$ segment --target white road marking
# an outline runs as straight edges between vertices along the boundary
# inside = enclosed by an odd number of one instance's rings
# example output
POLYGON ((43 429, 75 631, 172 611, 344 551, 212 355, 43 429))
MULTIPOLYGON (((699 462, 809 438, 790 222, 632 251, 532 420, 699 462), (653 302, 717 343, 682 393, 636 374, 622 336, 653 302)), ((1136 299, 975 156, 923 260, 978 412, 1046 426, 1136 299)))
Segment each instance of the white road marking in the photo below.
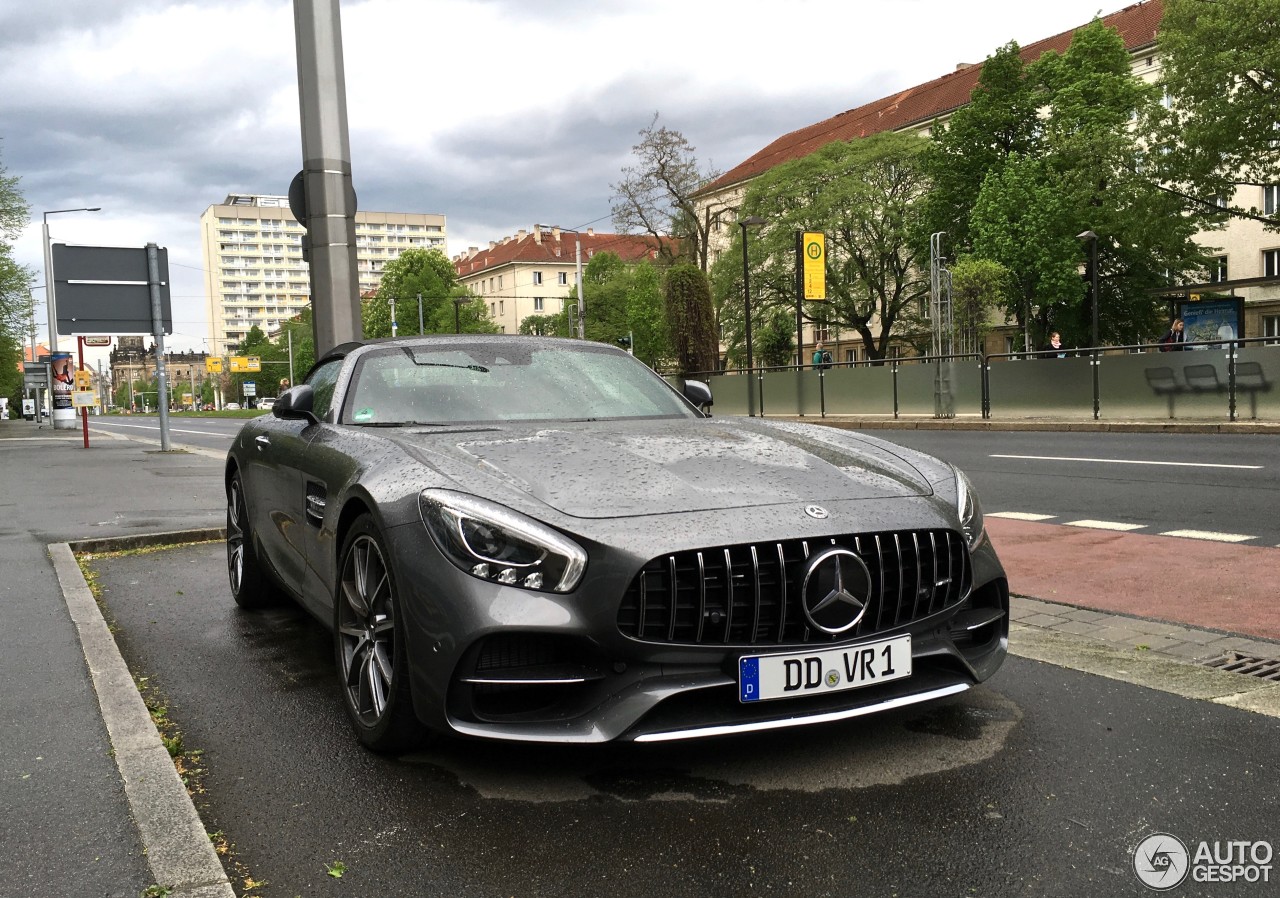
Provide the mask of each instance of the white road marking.
MULTIPOLYGON (((1226 543, 1244 543, 1258 538, 1256 536, 1189 529, 1163 531, 1156 535, 1164 536, 1214 541, 1226 543)), ((1148 525, 1082 519, 1077 521, 1063 522, 1063 526, 1068 526, 1124 532, 1145 529, 1148 525)), ((1058 516, 1052 515, 1009 511, 1007 512, 990 512, 985 515, 989 518, 1000 518, 1034 522, 1052 520, 1058 516)))
MULTIPOLYGON (((175 433, 183 433, 197 435, 205 435, 225 437, 233 439, 236 434, 231 434, 174 428, 170 427, 170 432, 175 433)), ((125 427, 127 428, 146 429, 158 431, 159 429, 158 425, 145 425, 129 424, 114 422, 101 422, 101 426, 125 427)))
POLYGON ((1104 521, 1084 519, 1076 521, 1064 522, 1066 526, 1073 526, 1078 527, 1116 531, 1128 531, 1144 529, 1146 525, 1104 521))
POLYGON ((1101 458, 1017 455, 994 454, 989 457, 996 458, 1034 460, 1077 461, 1114 464, 1149 465, 1229 469, 1258 470, 1263 469, 1262 465, 1245 465, 1142 460, 1110 459, 1101 458))
POLYGON ((1248 541, 1256 538, 1254 536, 1198 530, 1174 530, 1160 533, 1159 535, 1206 540, 1229 543, 1238 543, 1248 541))

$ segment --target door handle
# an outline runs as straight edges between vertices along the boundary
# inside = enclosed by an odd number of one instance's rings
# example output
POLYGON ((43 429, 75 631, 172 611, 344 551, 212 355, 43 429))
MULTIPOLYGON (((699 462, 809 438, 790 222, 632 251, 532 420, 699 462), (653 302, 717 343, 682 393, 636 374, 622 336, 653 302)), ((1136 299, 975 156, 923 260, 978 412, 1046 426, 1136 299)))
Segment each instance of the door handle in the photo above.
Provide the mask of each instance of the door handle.
POLYGON ((264 447, 270 447, 270 441, 268 437, 264 435, 260 435, 255 438, 255 442, 258 443, 258 447, 260 451, 264 447))

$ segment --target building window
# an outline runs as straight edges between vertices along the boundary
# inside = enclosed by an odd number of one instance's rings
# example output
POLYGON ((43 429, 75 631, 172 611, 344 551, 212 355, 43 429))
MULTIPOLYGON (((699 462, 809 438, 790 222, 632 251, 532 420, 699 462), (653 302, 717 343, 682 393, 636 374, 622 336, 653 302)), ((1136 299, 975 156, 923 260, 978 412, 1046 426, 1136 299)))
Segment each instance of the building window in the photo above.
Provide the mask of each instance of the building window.
POLYGON ((1263 188, 1263 214, 1266 216, 1276 216, 1280 209, 1280 185, 1271 185, 1263 188))
POLYGON ((558 272, 558 283, 561 287, 567 285, 568 281, 568 277, 567 272, 558 272))
POLYGON ((497 286, 500 291, 503 287, 503 276, 498 276, 497 281, 497 286))
POLYGON ((533 279, 533 283, 535 286, 539 286, 543 284, 542 271, 535 271, 532 273, 533 279))
POLYGON ((504 314, 504 302, 500 300, 498 303, 498 314, 500 315, 504 314))
POLYGON ((846 348, 844 351, 844 362, 851 363, 857 362, 857 348, 846 348))
POLYGON ((1280 344, 1280 315, 1266 315, 1262 317, 1263 332, 1263 336, 1269 338, 1274 338, 1267 341, 1271 345, 1280 344))
POLYGON ((1216 257, 1210 261, 1209 270, 1209 283, 1222 283, 1228 281, 1228 257, 1224 255, 1216 257))
POLYGON ((1280 276, 1280 249, 1263 250, 1263 273, 1264 277, 1276 277, 1280 276))
POLYGON ((542 312, 544 309, 543 298, 534 298, 534 312, 542 312))
POLYGON ((826 325, 815 325, 814 330, 814 338, 815 342, 827 342, 831 340, 830 328, 826 325))
POLYGON ((496 317, 496 303, 492 302, 490 304, 490 313, 491 317, 496 317))

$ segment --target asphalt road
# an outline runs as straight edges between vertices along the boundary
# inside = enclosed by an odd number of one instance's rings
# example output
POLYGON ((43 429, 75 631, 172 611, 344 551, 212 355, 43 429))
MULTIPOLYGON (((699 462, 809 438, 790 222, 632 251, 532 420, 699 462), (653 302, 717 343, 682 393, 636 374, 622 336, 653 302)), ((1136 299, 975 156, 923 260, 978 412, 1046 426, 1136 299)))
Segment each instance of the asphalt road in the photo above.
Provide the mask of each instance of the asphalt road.
MULTIPOLYGON (((1280 446, 1280 440, 1265 435, 943 431, 905 430, 875 430, 874 435, 937 455, 957 464, 972 477, 987 512, 1012 512, 1051 516, 1054 522, 1094 519, 1141 525, 1149 531, 1180 529, 1244 535, 1246 545, 1280 546, 1280 446)), ((171 418, 172 441, 224 452, 243 423, 240 419, 186 418, 171 418)), ((121 434, 159 439, 158 419, 140 416, 102 418, 94 424, 121 434)))
MULTIPOLYGON (((292 605, 257 614, 238 611, 227 594, 221 545, 205 545, 99 562, 104 597, 127 661, 168 699, 168 711, 207 770, 195 799, 207 826, 230 842, 233 868, 261 885, 243 893, 261 896, 448 895, 466 896, 985 895, 1111 896, 1148 894, 1133 874, 1129 853, 1141 837, 1158 830, 1191 840, 1280 840, 1275 818, 1278 721, 1012 657, 991 683, 944 703, 807 731, 680 745, 564 749, 447 741, 402 758, 380 758, 359 749, 343 717, 327 632, 292 605), (338 861, 346 868, 340 880, 327 874, 338 861)), ((1188 883, 1174 895, 1272 895, 1274 886, 1188 883)))
POLYGON ((1280 545, 1280 440, 1267 435, 1055 432, 1011 432, 888 430, 874 433, 954 462, 973 479, 986 512, 1016 512, 1051 516, 1054 523, 1092 518, 1141 525, 1148 532, 1182 529, 1252 536, 1241 544, 1271 546, 1280 545))

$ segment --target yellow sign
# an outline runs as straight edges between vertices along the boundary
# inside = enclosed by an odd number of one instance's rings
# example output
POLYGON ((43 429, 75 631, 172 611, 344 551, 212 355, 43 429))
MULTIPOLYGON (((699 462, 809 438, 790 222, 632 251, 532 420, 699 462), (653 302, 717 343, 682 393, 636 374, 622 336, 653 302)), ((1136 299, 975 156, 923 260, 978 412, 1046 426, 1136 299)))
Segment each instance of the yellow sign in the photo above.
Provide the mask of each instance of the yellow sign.
POLYGON ((802 255, 803 299, 808 300, 826 300, 825 279, 825 234, 820 232, 804 232, 801 239, 802 255))
POLYGON ((232 356, 230 359, 230 371, 234 373, 251 372, 259 372, 261 368, 259 357, 240 357, 232 356))
POLYGON ((223 369, 223 360, 219 357, 207 357, 205 362, 206 366, 206 371, 209 373, 222 373, 223 369))
POLYGON ((92 373, 88 370, 83 369, 74 371, 74 384, 75 390, 85 391, 86 390, 92 390, 92 373))

